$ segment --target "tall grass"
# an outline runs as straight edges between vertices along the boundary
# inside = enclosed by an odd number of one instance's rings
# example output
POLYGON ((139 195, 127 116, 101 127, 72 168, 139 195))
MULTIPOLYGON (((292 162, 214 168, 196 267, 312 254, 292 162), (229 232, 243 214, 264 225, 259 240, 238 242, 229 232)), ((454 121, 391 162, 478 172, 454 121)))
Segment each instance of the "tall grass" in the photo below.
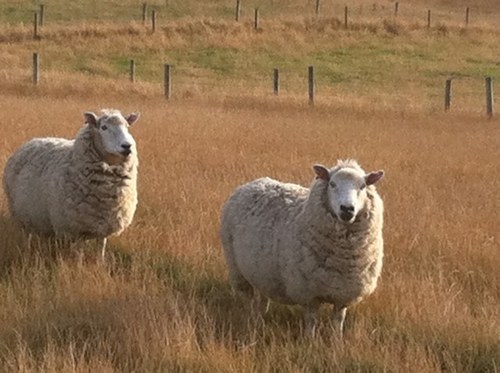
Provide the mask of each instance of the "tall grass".
POLYGON ((149 371, 153 370, 246 371, 472 371, 493 372, 498 367, 500 352, 498 249, 498 200, 495 187, 498 176, 498 120, 488 121, 473 116, 415 113, 347 107, 295 108, 281 102, 266 105, 250 97, 217 103, 193 100, 176 102, 172 106, 153 98, 126 99, 121 95, 60 99, 3 94, 0 109, 3 114, 0 161, 2 167, 8 154, 29 137, 43 135, 72 136, 80 125, 81 112, 99 105, 141 110, 143 117, 134 130, 140 152, 139 207, 134 224, 125 234, 110 241, 111 253, 106 266, 96 264, 97 253, 91 244, 82 247, 83 258, 51 242, 39 241, 28 251, 26 239, 9 217, 3 200, 0 241, 2 249, 0 292, 0 366, 6 371, 149 371), (335 344, 325 309, 320 336, 311 342, 301 335, 301 318, 298 310, 272 303, 268 314, 247 314, 248 301, 231 293, 217 235, 220 206, 233 188, 247 180, 264 175, 308 185, 312 178, 311 164, 320 161, 328 164, 345 157, 355 157, 368 169, 384 168, 388 175, 379 188, 386 202, 386 255, 382 280, 376 293, 348 314, 345 346, 335 344))

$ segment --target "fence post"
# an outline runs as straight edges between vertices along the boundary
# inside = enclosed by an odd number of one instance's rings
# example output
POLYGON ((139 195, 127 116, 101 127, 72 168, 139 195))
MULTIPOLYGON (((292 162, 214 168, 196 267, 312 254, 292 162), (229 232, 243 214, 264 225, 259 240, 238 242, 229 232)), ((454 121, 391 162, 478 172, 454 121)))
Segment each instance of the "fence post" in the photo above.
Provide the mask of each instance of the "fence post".
POLYGON ((39 54, 37 53, 33 53, 33 85, 35 85, 35 86, 39 84, 39 54))
POLYGON ((320 14, 320 0, 316 0, 315 10, 315 14, 318 18, 320 14))
POLYGON ((486 98, 486 109, 488 118, 490 118, 493 116, 494 110, 493 88, 493 82, 491 77, 485 77, 486 98))
POLYGON ((394 13, 395 17, 399 16, 398 15, 399 7, 399 2, 396 2, 395 4, 394 13))
POLYGON ((309 66, 308 69, 308 87, 309 101, 309 105, 314 105, 315 87, 314 70, 314 66, 309 66))
POLYGON ((347 30, 348 27, 348 6, 345 6, 344 17, 344 25, 347 30))
POLYGON ((130 61, 130 80, 133 84, 135 81, 135 61, 136 60, 132 59, 130 61))
POLYGON ((169 64, 165 64, 164 67, 164 94, 168 101, 171 97, 171 65, 169 64))
POLYGON ((254 26, 255 30, 258 30, 259 28, 259 8, 255 8, 254 19, 254 26))
POLYGON ((279 75, 279 70, 278 68, 274 68, 273 71, 273 91, 275 95, 278 95, 279 93, 280 88, 279 75))
POLYGON ((34 14, 33 25, 33 38, 36 39, 34 40, 39 39, 38 28, 38 14, 35 10, 34 14))
POLYGON ((465 21, 466 27, 469 23, 470 8, 468 6, 466 9, 465 21))
POLYGON ((40 4, 40 8, 39 13, 40 13, 39 20, 39 25, 42 26, 44 25, 44 11, 45 7, 44 4, 40 4))
POLYGON ((156 12, 154 9, 151 14, 151 20, 152 28, 152 32, 155 32, 156 30, 157 13, 156 12))
POLYGON ((427 28, 430 29, 431 25, 431 10, 428 10, 427 15, 427 28))
POLYGON ((452 79, 447 79, 445 85, 445 100, 444 107, 445 111, 448 111, 450 109, 451 105, 452 85, 452 79))
POLYGON ((142 20, 144 25, 146 25, 147 15, 147 3, 143 3, 142 6, 142 20))
POLYGON ((240 19, 241 4, 241 0, 236 0, 236 5, 235 16, 235 20, 238 22, 240 19))

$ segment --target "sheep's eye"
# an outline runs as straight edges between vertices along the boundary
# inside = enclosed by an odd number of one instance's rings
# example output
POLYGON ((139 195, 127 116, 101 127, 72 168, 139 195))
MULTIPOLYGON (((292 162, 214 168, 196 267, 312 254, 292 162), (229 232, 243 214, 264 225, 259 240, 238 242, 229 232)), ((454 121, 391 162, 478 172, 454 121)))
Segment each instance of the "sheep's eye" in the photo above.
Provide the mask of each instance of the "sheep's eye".
POLYGON ((107 130, 107 126, 106 125, 102 125, 101 128, 103 130, 107 130))
POLYGON ((366 188, 366 184, 362 184, 360 187, 360 190, 362 190, 366 188))
POLYGON ((332 181, 330 181, 330 186, 333 188, 337 187, 336 186, 336 184, 332 181))

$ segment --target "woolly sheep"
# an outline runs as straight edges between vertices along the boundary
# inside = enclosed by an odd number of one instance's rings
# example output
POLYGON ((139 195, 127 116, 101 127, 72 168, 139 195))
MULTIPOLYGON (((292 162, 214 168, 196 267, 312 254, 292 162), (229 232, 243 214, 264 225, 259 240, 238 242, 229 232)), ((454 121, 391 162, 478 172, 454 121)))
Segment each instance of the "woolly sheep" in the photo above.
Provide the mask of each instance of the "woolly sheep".
POLYGON ((284 183, 268 178, 261 178, 238 187, 223 207, 221 222, 221 239, 228 268, 230 281, 235 289, 243 291, 257 290, 266 297, 281 303, 301 305, 305 311, 304 316, 306 334, 315 335, 317 312, 322 303, 334 304, 333 326, 341 338, 347 307, 358 302, 375 290, 382 266, 383 256, 383 202, 373 185, 383 177, 383 171, 365 173, 355 160, 338 161, 336 166, 329 170, 321 165, 313 166, 317 178, 309 189, 294 184, 284 183))
POLYGON ((74 140, 58 138, 34 138, 20 147, 7 161, 3 177, 3 184, 11 215, 31 234, 54 235, 71 239, 81 239, 96 238, 104 258, 107 236, 119 234, 131 224, 137 206, 137 170, 138 162, 135 141, 127 129, 139 119, 139 113, 133 113, 125 118, 118 110, 104 109, 100 118, 92 112, 84 112, 85 123, 74 140))

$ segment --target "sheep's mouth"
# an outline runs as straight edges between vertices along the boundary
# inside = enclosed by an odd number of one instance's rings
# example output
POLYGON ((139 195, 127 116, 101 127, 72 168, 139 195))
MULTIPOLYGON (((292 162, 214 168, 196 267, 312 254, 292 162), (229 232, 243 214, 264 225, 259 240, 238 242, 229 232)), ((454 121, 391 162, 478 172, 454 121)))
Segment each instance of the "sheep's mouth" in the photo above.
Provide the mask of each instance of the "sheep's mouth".
POLYGON ((351 213, 345 212, 341 212, 339 215, 339 217, 343 222, 348 223, 353 223, 355 219, 355 215, 351 213))
POLYGON ((124 150, 120 152, 119 153, 125 158, 129 157, 132 153, 132 150, 124 150))
POLYGON ((127 161, 129 158, 130 154, 126 155, 121 152, 116 152, 118 153, 105 153, 103 159, 104 161, 110 165, 120 165, 127 161))

